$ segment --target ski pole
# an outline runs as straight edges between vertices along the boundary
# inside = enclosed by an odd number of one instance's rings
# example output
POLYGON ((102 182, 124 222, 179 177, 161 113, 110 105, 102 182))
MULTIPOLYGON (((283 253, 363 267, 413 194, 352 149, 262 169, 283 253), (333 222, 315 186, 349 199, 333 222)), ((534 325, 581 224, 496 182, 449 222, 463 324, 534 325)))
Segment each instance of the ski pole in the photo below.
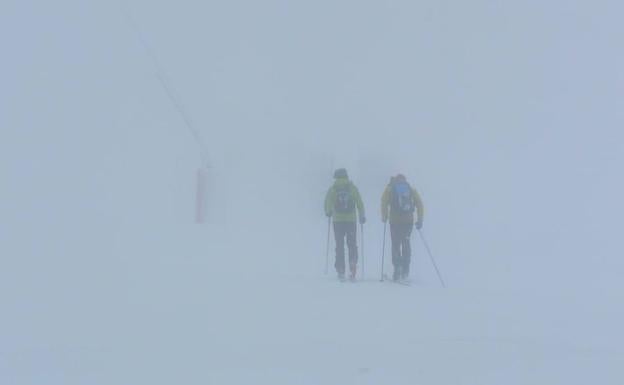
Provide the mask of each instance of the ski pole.
POLYGON ((386 230, 387 224, 388 223, 384 222, 384 226, 383 239, 382 246, 381 265, 381 277, 380 281, 384 281, 384 262, 385 250, 386 234, 386 230))
POLYGON ((443 288, 447 288, 446 287, 445 283, 441 275, 434 258, 428 245, 423 235, 421 230, 419 229, 418 231, 429 256, 435 269, 441 284, 443 288))
POLYGON ((365 267, 364 248, 364 228, 363 224, 360 224, 361 232, 361 251, 362 269, 361 278, 364 279, 365 273, 365 267))
POLYGON ((330 235, 331 219, 331 217, 328 217, 327 234, 326 254, 325 274, 326 275, 328 274, 329 258, 330 235))

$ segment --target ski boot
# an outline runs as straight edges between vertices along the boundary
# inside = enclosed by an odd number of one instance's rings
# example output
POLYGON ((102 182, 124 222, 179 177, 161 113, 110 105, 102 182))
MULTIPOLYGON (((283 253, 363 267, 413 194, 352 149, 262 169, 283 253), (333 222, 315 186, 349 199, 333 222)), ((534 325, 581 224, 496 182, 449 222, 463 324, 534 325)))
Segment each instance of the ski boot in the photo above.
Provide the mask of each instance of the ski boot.
POLYGON ((394 268, 393 277, 392 276, 393 281, 398 281, 402 276, 401 272, 401 268, 397 266, 397 267, 394 268))
POLYGON ((349 278, 352 282, 356 280, 356 266, 357 265, 354 264, 350 265, 350 274, 349 278))
POLYGON ((405 266, 401 269, 400 278, 402 280, 407 280, 409 277, 409 266, 405 266))

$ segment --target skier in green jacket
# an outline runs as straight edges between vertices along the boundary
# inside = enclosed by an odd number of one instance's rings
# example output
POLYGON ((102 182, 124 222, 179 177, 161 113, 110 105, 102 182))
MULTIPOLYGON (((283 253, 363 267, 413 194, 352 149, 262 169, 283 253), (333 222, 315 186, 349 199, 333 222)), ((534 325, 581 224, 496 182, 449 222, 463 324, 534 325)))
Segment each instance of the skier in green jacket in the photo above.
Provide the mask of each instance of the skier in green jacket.
POLYGON ((361 224, 366 223, 364 207, 358 188, 349 180, 346 169, 342 168, 336 170, 334 174, 335 182, 329 189, 326 195, 325 202, 325 216, 333 218, 333 225, 336 244, 336 257, 335 266, 339 279, 343 280, 345 277, 345 237, 349 255, 350 279, 355 280, 358 257, 357 243, 356 238, 357 230, 356 221, 358 217, 361 224))

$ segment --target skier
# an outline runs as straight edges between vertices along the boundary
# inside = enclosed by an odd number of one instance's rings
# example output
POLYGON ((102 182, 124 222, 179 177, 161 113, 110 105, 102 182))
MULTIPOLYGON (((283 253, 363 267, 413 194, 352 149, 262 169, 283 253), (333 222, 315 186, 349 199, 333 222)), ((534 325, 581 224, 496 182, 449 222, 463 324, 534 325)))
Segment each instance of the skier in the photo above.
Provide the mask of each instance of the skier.
POLYGON ((409 275, 411 256, 410 238, 414 225, 418 230, 422 229, 424 208, 420 197, 416 190, 412 188, 406 180, 405 175, 399 174, 389 180, 391 181, 384 190, 381 201, 381 213, 383 223, 390 222, 390 231, 392 247, 392 262, 394 267, 393 280, 407 279, 409 275), (417 221, 414 223, 414 211, 416 211, 417 217, 417 221))
POLYGON ((364 224, 366 220, 365 217, 364 206, 359 192, 357 188, 349 179, 346 169, 340 168, 334 172, 335 182, 329 189, 326 195, 325 202, 325 213, 327 217, 333 217, 333 225, 336 244, 336 253, 335 268, 338 274, 338 279, 345 280, 345 236, 348 249, 349 257, 350 279, 354 281, 356 274, 356 269, 358 258, 358 253, 356 239, 357 226, 356 225, 356 207, 358 214, 360 223, 364 224))

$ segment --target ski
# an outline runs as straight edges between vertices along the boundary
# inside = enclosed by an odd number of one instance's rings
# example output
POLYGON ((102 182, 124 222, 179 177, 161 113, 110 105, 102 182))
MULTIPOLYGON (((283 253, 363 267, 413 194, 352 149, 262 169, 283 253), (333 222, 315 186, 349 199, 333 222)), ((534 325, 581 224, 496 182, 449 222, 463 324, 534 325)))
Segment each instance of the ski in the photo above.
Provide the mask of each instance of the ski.
POLYGON ((382 282, 388 282, 405 286, 412 286, 411 281, 405 280, 394 280, 387 276, 389 275, 385 274, 383 276, 382 282))

